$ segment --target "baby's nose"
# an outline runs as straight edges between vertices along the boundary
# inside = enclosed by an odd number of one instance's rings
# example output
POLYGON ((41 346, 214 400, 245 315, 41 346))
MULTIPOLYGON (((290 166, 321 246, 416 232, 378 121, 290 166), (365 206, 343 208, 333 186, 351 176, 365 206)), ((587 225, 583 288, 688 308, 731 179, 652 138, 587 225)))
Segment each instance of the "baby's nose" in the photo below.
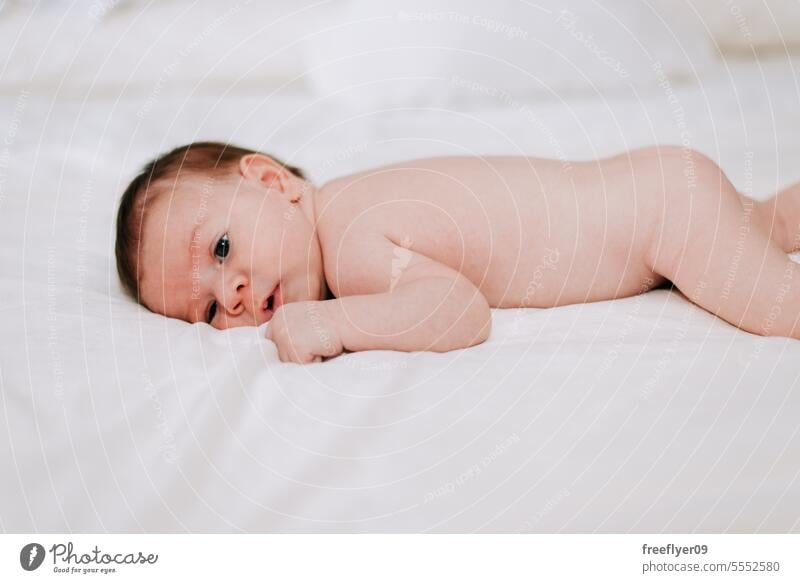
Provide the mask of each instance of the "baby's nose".
POLYGON ((220 303, 223 304, 228 316, 234 317, 239 315, 245 310, 245 287, 244 283, 236 283, 223 292, 223 296, 220 303))

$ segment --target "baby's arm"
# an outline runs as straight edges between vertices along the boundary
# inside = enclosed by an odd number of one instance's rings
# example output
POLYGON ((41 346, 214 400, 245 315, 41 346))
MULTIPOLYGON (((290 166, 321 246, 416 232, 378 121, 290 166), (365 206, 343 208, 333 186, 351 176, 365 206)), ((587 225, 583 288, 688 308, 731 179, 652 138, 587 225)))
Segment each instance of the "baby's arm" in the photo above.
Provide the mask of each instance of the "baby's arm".
POLYGON ((390 291, 375 294, 346 296, 329 302, 329 312, 344 349, 354 351, 381 349, 408 351, 424 350, 442 352, 471 346, 487 339, 490 331, 491 319, 489 307, 484 297, 466 278, 456 273, 446 273, 448 268, 430 259, 416 265, 412 272, 390 291))
POLYGON ((491 313, 486 299, 471 282, 455 270, 380 236, 342 249, 327 276, 337 299, 320 302, 301 302, 307 306, 288 304, 281 307, 270 325, 268 336, 276 342, 282 359, 304 362, 318 361, 320 356, 332 356, 344 350, 356 351, 378 349, 408 351, 425 350, 441 352, 471 346, 487 340, 491 326, 491 313), (281 312, 285 307, 290 317, 292 310, 299 313, 287 319, 281 312))

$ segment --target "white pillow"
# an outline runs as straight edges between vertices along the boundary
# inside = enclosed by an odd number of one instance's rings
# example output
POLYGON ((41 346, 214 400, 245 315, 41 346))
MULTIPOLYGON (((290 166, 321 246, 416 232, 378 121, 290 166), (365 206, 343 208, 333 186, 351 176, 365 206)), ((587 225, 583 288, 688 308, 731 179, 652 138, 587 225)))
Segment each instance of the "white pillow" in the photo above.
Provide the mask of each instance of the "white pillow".
POLYGON ((328 15, 328 27, 309 37, 305 44, 310 85, 320 94, 363 108, 439 105, 462 100, 492 102, 502 106, 531 95, 561 97, 572 92, 601 93, 627 88, 656 87, 665 74, 668 78, 692 78, 694 67, 703 67, 711 58, 701 23, 667 0, 644 3, 637 0, 609 0, 599 3, 577 0, 524 2, 520 0, 414 0, 379 2, 349 0, 338 10, 328 15))
POLYGON ((314 0, 285 0, 266 2, 165 1, 95 0, 88 2, 22 2, 18 0, 0 4, 0 65, 3 71, 0 83, 7 86, 17 84, 65 88, 112 87, 116 90, 123 86, 137 87, 147 94, 166 92, 178 84, 183 92, 197 85, 210 85, 225 90, 237 83, 280 83, 302 75, 302 48, 298 40, 306 31, 315 27, 314 0))
POLYGON ((738 0, 734 2, 727 0, 705 0, 696 7, 707 24, 713 38, 722 53, 730 53, 752 56, 753 50, 780 53, 788 50, 796 52, 800 45, 800 3, 795 0, 738 0))

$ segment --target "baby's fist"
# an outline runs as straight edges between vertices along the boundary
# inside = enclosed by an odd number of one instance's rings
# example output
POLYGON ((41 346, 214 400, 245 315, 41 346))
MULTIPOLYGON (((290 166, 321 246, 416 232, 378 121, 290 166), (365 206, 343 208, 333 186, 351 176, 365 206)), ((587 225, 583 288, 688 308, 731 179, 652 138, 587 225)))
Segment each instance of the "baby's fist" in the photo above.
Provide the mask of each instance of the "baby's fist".
POLYGON ((265 336, 276 344, 280 360, 284 362, 306 363, 321 362, 323 357, 331 357, 339 354, 344 350, 330 317, 324 301, 303 301, 281 305, 275 313, 269 323, 265 336))

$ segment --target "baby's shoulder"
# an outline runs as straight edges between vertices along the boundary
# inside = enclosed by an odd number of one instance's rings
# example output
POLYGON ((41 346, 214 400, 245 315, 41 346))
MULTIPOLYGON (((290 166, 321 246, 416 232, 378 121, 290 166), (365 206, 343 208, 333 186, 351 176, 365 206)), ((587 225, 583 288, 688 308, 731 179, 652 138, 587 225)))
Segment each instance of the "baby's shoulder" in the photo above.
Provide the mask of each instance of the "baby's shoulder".
POLYGON ((329 286, 337 297, 361 293, 374 288, 382 277, 376 267, 392 261, 383 256, 391 253, 392 219, 391 205, 386 205, 387 193, 375 189, 354 176, 349 176, 326 183, 317 191, 317 231, 323 257, 324 267, 329 286))
POLYGON ((317 226, 321 237, 332 238, 340 238, 347 232, 363 235, 370 232, 384 233, 390 219, 390 210, 386 205, 397 195, 393 190, 380 182, 370 178, 369 173, 360 173, 331 180, 318 188, 316 195, 316 206, 317 226))

